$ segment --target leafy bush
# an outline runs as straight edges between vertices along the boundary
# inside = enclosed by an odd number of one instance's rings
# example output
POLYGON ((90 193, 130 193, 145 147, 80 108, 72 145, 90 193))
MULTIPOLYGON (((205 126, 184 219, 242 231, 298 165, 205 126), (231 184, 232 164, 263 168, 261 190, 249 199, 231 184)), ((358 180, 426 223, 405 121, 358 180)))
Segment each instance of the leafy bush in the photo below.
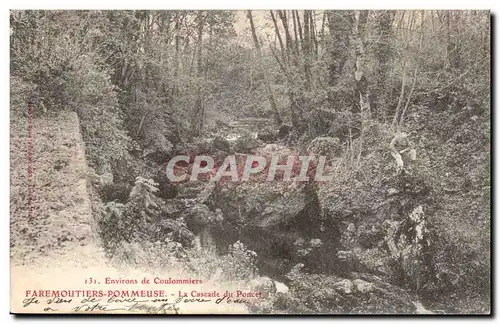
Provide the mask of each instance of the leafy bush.
POLYGON ((117 95, 111 81, 108 71, 103 71, 98 68, 92 56, 82 56, 79 61, 75 62, 75 71, 68 74, 68 93, 71 99, 71 105, 78 113, 83 136, 86 143, 87 155, 92 165, 98 173, 103 173, 105 166, 114 166, 119 160, 127 157, 131 142, 126 132, 123 128, 123 117, 120 109, 118 103, 117 95))
POLYGON ((258 270, 256 264, 257 260, 257 256, 256 252, 247 249, 243 243, 238 241, 230 245, 226 255, 207 254, 202 250, 188 250, 188 256, 189 262, 185 265, 188 270, 193 271, 203 278, 208 278, 220 282, 237 282, 250 280, 254 278, 258 275, 258 270))
POLYGON ((170 218, 168 209, 163 201, 154 194, 157 190, 158 185, 151 180, 138 177, 133 188, 131 190, 128 201, 124 204, 112 201, 107 203, 103 206, 100 222, 101 235, 105 247, 112 253, 118 250, 122 242, 132 243, 155 242, 160 241, 161 243, 176 238, 177 242, 181 243, 185 246, 189 246, 195 237, 187 227, 183 219, 170 218))

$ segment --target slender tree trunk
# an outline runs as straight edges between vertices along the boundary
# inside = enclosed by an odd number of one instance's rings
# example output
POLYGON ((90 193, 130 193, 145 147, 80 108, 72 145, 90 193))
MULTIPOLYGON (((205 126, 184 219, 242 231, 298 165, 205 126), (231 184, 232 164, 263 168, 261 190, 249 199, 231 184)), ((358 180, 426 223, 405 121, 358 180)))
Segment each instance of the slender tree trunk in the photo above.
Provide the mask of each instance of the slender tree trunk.
MULTIPOLYGON (((301 127, 302 115, 299 101, 301 96, 297 94, 297 90, 290 86, 290 78, 288 78, 288 94, 290 101, 290 110, 291 118, 293 126, 299 128, 301 127)), ((290 56, 295 66, 299 67, 300 63, 296 52, 293 47, 293 43, 291 35, 289 29, 287 17, 285 11, 278 11, 285 32, 287 47, 287 51, 291 54, 290 56)))
POLYGON ((279 16, 282 22, 283 27, 285 32, 286 43, 287 51, 293 55, 289 55, 293 60, 293 62, 297 67, 299 64, 297 55, 299 54, 294 53, 293 41, 289 30, 288 20, 287 19, 286 13, 283 9, 282 11, 278 11, 279 16))
POLYGON ((448 35, 448 40, 447 47, 449 67, 456 69, 460 69, 461 65, 460 46, 459 38, 460 30, 461 11, 450 10, 446 13, 448 29, 447 33, 448 35))
POLYGON ((283 65, 286 67, 288 63, 287 55, 279 29, 275 16, 272 10, 270 10, 271 17, 273 21, 273 24, 275 29, 275 33, 278 39, 280 46, 282 56, 283 60, 283 65))
MULTIPOLYGON (((198 82, 200 82, 204 72, 203 69, 202 47, 203 37, 204 20, 202 11, 198 11, 198 24, 197 29, 198 33, 197 40, 197 72, 198 82)), ((195 121, 193 125, 194 127, 194 133, 196 136, 200 136, 202 131, 203 118, 202 117, 203 102, 201 90, 201 84, 198 85, 197 97, 195 103, 195 121)))
POLYGON ((354 74, 355 78, 359 100, 361 119, 361 127, 359 141, 359 148, 357 162, 359 168, 362 153, 362 149, 364 137, 364 131, 370 112, 370 105, 368 81, 365 74, 366 62, 364 44, 364 35, 368 13, 365 9, 361 11, 357 11, 355 15, 356 21, 354 29, 355 50, 356 62, 354 74))
MULTIPOLYGON (((210 55, 212 50, 213 32, 213 27, 211 24, 210 28, 209 37, 209 42, 208 46, 207 53, 205 56, 205 65, 203 73, 204 75, 204 84, 206 84, 208 79, 209 64, 208 60, 210 59, 210 55)), ((202 132, 206 115, 205 110, 205 106, 202 101, 200 113, 199 127, 198 128, 200 133, 202 132)))
MULTIPOLYGON (((264 79, 269 102, 274 116, 274 120, 276 125, 280 126, 282 124, 282 120, 275 101, 273 93, 271 88, 269 79, 267 74, 267 70, 264 69, 264 79)), ((259 59, 262 59, 261 47, 256 33, 254 24, 251 10, 247 10, 247 18, 249 19, 252 35, 259 59)))
POLYGON ((301 23, 299 14, 297 10, 294 10, 297 21, 297 25, 299 33, 299 39, 302 44, 304 37, 302 30, 302 25, 301 23))
MULTIPOLYGON (((411 87, 410 92, 408 95, 405 106, 401 114, 399 122, 398 128, 400 131, 403 127, 404 122, 404 118, 410 102, 415 86, 417 82, 418 69, 419 65, 418 63, 418 59, 415 63, 415 66, 412 78, 413 78, 411 87)), ((424 17, 425 13, 422 9, 421 14, 421 18, 420 35, 418 48, 416 56, 418 58, 421 50, 422 49, 423 39, 424 27, 423 29, 424 23, 424 17)))
POLYGON ((295 47, 296 53, 300 53, 299 50, 299 43, 300 43, 298 34, 297 29, 297 22, 296 11, 294 10, 292 11, 293 25, 294 35, 295 39, 294 44, 295 42, 295 47))
POLYGON ((353 31, 354 19, 354 15, 352 11, 342 10, 336 10, 334 11, 328 11, 326 16, 330 33, 327 46, 328 50, 328 57, 327 66, 329 75, 328 82, 328 102, 331 108, 337 110, 342 109, 343 103, 339 100, 337 88, 342 76, 342 71, 349 56, 350 46, 350 37, 353 31))
POLYGON ((310 14, 311 36, 312 42, 314 49, 314 58, 317 59, 319 50, 318 47, 317 35, 317 30, 315 18, 315 13, 313 10, 310 14))
POLYGON ((387 10, 377 15, 375 29, 379 35, 378 40, 374 46, 374 52, 377 63, 375 78, 372 91, 374 100, 372 108, 377 117, 384 121, 387 115, 389 102, 389 93, 391 89, 390 84, 389 76, 393 63, 393 47, 394 37, 392 29, 395 16, 395 11, 387 10))
MULTIPOLYGON (((327 12, 326 9, 323 13, 322 23, 320 35, 323 39, 324 36, 325 26, 327 16, 327 12)), ((332 32, 331 30, 330 32, 332 32)))
POLYGON ((391 128, 394 129, 397 125, 398 118, 404 97, 406 82, 406 62, 404 57, 403 56, 402 69, 402 80, 400 94, 395 112, 391 125, 391 128))
POLYGON ((302 40, 302 45, 304 52, 305 53, 309 54, 310 44, 311 40, 310 35, 310 22, 309 15, 310 11, 308 10, 304 10, 304 19, 303 17, 304 23, 304 36, 302 40))
POLYGON ((175 47, 174 68, 174 84, 172 92, 172 98, 175 98, 178 94, 179 69, 180 51, 180 18, 181 12, 177 10, 175 18, 175 47))
POLYGON ((311 70, 311 65, 310 61, 311 57, 311 48, 310 25, 310 18, 309 16, 311 12, 310 10, 304 10, 304 37, 302 42, 303 46, 302 45, 304 57, 304 68, 306 80, 306 91, 311 89, 312 78, 310 68, 311 70))
MULTIPOLYGON (((403 42, 402 59, 401 57, 402 65, 402 74, 401 78, 402 80, 400 94, 398 101, 393 119, 391 124, 391 128, 397 132, 400 132, 398 120, 399 120, 400 112, 404 99, 405 90, 406 84, 406 67, 407 63, 406 58, 406 52, 409 50, 410 38, 407 36, 412 34, 410 32, 406 32, 404 26, 404 22, 403 25, 398 26, 398 29, 402 29, 401 34, 402 34, 403 42)), ((414 18, 413 11, 410 11, 410 15, 408 20, 410 26, 414 18)), ((404 17, 405 13, 404 11, 401 17, 404 17)))

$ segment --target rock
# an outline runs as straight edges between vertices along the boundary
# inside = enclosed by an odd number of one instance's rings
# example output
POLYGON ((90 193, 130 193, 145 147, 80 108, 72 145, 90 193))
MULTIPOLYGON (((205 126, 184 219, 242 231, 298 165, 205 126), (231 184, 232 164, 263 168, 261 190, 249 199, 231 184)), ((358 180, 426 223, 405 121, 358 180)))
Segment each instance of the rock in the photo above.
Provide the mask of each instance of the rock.
POLYGON ((368 282, 361 279, 356 279, 352 281, 357 291, 361 292, 362 293, 366 293, 370 292, 374 290, 375 286, 373 283, 368 282))
POLYGON ((303 263, 297 263, 286 273, 285 278, 290 281, 292 282, 295 281, 300 281, 303 275, 303 269, 305 268, 305 264, 303 263))
POLYGON ((113 176, 111 172, 105 172, 105 173, 99 176, 99 185, 102 187, 113 184, 113 176))
POLYGON ((220 208, 217 208, 215 211, 215 218, 216 216, 215 221, 218 222, 222 222, 224 219, 223 214, 220 208))
POLYGON ((283 139, 289 135, 292 129, 292 126, 288 124, 282 124, 279 128, 277 136, 278 139, 283 139))
POLYGON ((196 237, 195 242, 199 242, 199 246, 198 247, 207 255, 215 255, 217 251, 216 243, 214 238, 208 226, 204 226, 201 231, 196 237))
POLYGON ((423 220, 424 212, 423 214, 423 209, 421 205, 420 205, 416 207, 409 216, 409 217, 413 222, 418 223, 422 222, 423 220))
POLYGON ((211 224, 215 222, 217 218, 216 214, 210 210, 208 206, 203 204, 198 204, 189 208, 182 213, 182 217, 186 220, 186 222, 190 228, 195 227, 204 227, 211 224))
POLYGON ((228 151, 216 150, 211 152, 211 157, 213 158, 215 165, 222 165, 222 164, 226 158, 226 157, 230 155, 228 151))
POLYGON ((334 286, 335 289, 340 291, 346 294, 348 294, 352 293, 352 292, 354 285, 352 281, 348 279, 343 279, 336 283, 334 286))
POLYGON ((312 248, 317 248, 322 246, 323 245, 323 241, 322 243, 321 239, 311 239, 311 241, 309 243, 312 248))
POLYGON ((261 149, 257 151, 263 156, 270 159, 273 156, 278 156, 278 157, 280 161, 286 159, 288 156, 293 154, 292 150, 282 145, 276 144, 267 144, 261 149))
POLYGON ((261 144, 261 142, 249 135, 243 135, 236 140, 234 145, 233 148, 234 151, 240 153, 252 153, 254 149, 258 148, 261 144))
POLYGON ((260 140, 266 142, 272 142, 276 140, 276 134, 273 129, 269 128, 266 128, 258 132, 257 137, 260 140))
POLYGON ((395 274, 392 259, 385 250, 377 247, 377 248, 366 249, 362 248, 355 248, 353 251, 353 257, 358 263, 360 267, 365 269, 369 272, 393 276, 395 274))
POLYGON ((225 139, 230 142, 231 142, 231 143, 236 141, 237 139, 241 137, 241 135, 236 133, 230 133, 226 135, 225 134, 225 139))
POLYGON ((163 239, 167 238, 174 239, 180 243, 184 246, 188 247, 192 246, 195 239, 195 235, 187 228, 183 222, 175 219, 165 218, 160 221, 159 226, 160 230, 158 234, 158 239, 163 239))
POLYGON ((255 279, 253 279, 250 283, 250 287, 251 285, 252 289, 258 292, 262 292, 262 296, 268 297, 271 295, 275 294, 277 291, 277 287, 275 281, 268 277, 264 276, 265 277, 259 277, 255 279))
POLYGON ((374 226, 369 230, 367 230, 361 231, 358 235, 358 241, 361 246, 365 248, 372 248, 377 246, 379 242, 383 241, 384 237, 384 232, 380 229, 374 226))
POLYGON ((389 220, 385 220, 382 224, 385 230, 385 240, 390 253, 393 258, 396 259, 399 257, 400 253, 396 243, 397 239, 395 236, 399 232, 400 222, 396 221, 389 220))
POLYGON ((363 314, 385 314, 390 313, 403 314, 413 314, 415 311, 415 307, 412 302, 414 299, 414 294, 399 287, 385 282, 380 278, 371 274, 351 272, 349 279, 332 275, 324 275, 305 273, 287 276, 291 281, 291 289, 290 294, 298 303, 306 308, 301 312, 312 313, 320 312, 324 313, 363 314))
POLYGON ((253 219, 251 223, 256 226, 265 228, 288 222, 306 208, 306 196, 305 191, 297 190, 286 195, 280 195, 268 203, 262 213, 253 219))
POLYGON ((143 157, 147 157, 158 163, 163 163, 168 160, 168 159, 173 153, 173 146, 171 142, 161 133, 156 132, 148 137, 146 141, 145 148, 143 151, 143 157))
POLYGON ((305 244, 305 240, 302 238, 297 239, 294 243, 294 246, 301 247, 305 244))
POLYGON ((325 259, 325 255, 333 252, 326 247, 330 245, 329 238, 336 236, 329 230, 320 233, 320 215, 314 193, 309 185, 299 185, 287 182, 271 182, 249 181, 240 183, 227 185, 215 194, 215 208, 220 208, 223 214, 225 229, 229 235, 238 235, 252 250, 256 251, 262 263, 266 261, 281 259, 283 262, 282 266, 269 266, 269 275, 278 276, 289 271, 290 267, 300 261, 312 269, 317 259, 325 259), (278 255, 276 251, 284 251, 278 255), (255 240, 256 236, 260 240, 255 240))
POLYGON ((304 257, 308 255, 310 251, 307 249, 301 249, 297 250, 297 255, 300 257, 304 257))
POLYGON ((211 152, 220 151, 229 152, 230 150, 230 145, 228 141, 222 137, 221 136, 217 136, 211 141, 210 146, 210 150, 211 152))
POLYGON ((435 314, 435 313, 426 309, 425 308, 420 301, 417 301, 413 302, 413 304, 415 307, 416 308, 415 311, 416 314, 435 314))
POLYGON ((222 211, 226 220, 231 220, 238 223, 248 224, 262 228, 269 228, 290 221, 306 209, 306 191, 301 187, 294 187, 285 183, 275 183, 261 182, 255 183, 245 182, 237 185, 228 187, 220 191, 217 199, 221 202, 219 207, 222 211))
POLYGON ((337 253, 337 257, 341 260, 347 260, 353 257, 353 255, 352 251, 338 251, 337 253))
POLYGON ((400 191, 394 188, 389 188, 387 191, 387 195, 390 196, 392 196, 398 194, 400 191))
POLYGON ((276 288, 276 293, 288 294, 287 293, 289 292, 289 288, 285 284, 278 281, 274 281, 276 288))

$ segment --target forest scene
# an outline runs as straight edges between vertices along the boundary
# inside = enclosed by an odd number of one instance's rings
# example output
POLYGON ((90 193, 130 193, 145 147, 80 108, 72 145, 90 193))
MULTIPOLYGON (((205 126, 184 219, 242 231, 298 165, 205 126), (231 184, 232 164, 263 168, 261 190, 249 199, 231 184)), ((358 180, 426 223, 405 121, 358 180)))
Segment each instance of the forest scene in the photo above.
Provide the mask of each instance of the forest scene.
POLYGON ((246 308, 253 314, 490 314, 491 185, 490 170, 491 131, 490 12, 474 10, 120 10, 11 10, 10 15, 10 58, 11 262, 27 266, 41 255, 50 255, 74 245, 95 244, 106 262, 118 268, 131 266, 140 269, 177 269, 213 281, 249 285, 266 292, 267 299, 246 308), (255 176, 248 181, 206 180, 172 182, 166 175, 166 165, 174 156, 189 156, 182 169, 190 173, 196 156, 211 156, 218 167, 229 156, 235 156, 239 169, 249 155, 277 158, 284 165, 289 157, 312 155, 326 157, 325 170, 332 174, 332 181, 284 181, 280 175, 272 182, 255 176), (83 224, 77 215, 65 214, 64 209, 82 203, 77 191, 68 188, 81 181, 82 190, 87 190, 92 224, 83 224), (74 164, 73 140, 81 135, 85 154, 74 164), (30 128, 34 131, 33 153, 26 151, 30 128), (77 167, 85 171, 76 176, 72 170, 77 167))

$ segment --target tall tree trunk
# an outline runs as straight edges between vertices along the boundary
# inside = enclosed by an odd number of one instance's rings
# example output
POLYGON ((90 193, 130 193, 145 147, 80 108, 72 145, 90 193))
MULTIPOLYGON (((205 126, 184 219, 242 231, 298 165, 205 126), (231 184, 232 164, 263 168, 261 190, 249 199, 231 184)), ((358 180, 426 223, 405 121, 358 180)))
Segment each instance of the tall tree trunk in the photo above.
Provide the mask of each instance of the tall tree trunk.
POLYGON ((400 95, 398 101, 394 115, 391 125, 391 128, 397 132, 400 132, 399 127, 398 119, 399 121, 400 112, 404 98, 406 83, 406 69, 407 63, 406 52, 409 50, 411 38, 411 32, 409 29, 413 23, 414 17, 414 12, 410 11, 408 20, 409 22, 409 26, 405 27, 402 21, 406 11, 403 11, 401 20, 398 26, 398 30, 402 30, 403 46, 401 61, 402 68, 401 85, 400 95))
MULTIPOLYGON (((405 106, 401 114, 398 127, 398 130, 401 130, 403 127, 405 114, 409 106, 414 89, 417 82, 417 78, 419 65, 418 59, 416 60, 412 78, 413 78, 411 88, 407 98, 405 106)), ((417 58, 419 57, 420 51, 421 53, 423 43, 424 25, 424 18, 425 12, 423 9, 421 12, 421 16, 420 35, 418 49, 416 55, 417 58)))
MULTIPOLYGON (((269 102, 272 110, 275 123, 279 126, 282 124, 282 120, 276 104, 272 90, 270 84, 269 78, 266 69, 264 69, 264 79, 269 102)), ((262 57, 261 47, 256 33, 254 24, 251 10, 247 10, 247 18, 249 19, 252 35, 259 59, 263 58, 262 57)))
POLYGON ((360 164, 364 135, 364 131, 370 112, 370 105, 368 81, 365 74, 366 62, 364 44, 364 33, 366 28, 366 24, 368 13, 367 9, 361 11, 357 11, 355 15, 356 21, 354 29, 355 52, 356 62, 354 74, 356 83, 356 90, 359 100, 361 119, 361 128, 359 140, 359 148, 357 161, 358 167, 360 164))
POLYGON ((270 10, 270 12, 273 23, 275 29, 275 33, 277 37, 279 42, 283 60, 283 63, 284 67, 287 67, 288 63, 288 59, 284 44, 279 29, 275 16, 272 10, 270 10))
POLYGON ((322 39, 324 38, 324 34, 326 21, 327 16, 327 12, 326 9, 323 13, 322 21, 321 32, 320 30, 320 35, 322 39))
MULTIPOLYGON (((204 23, 203 12, 199 10, 197 18, 198 20, 197 33, 198 31, 197 40, 197 72, 198 82, 200 82, 204 72, 203 69, 203 64, 202 51, 203 33, 204 23)), ((194 128, 194 132, 195 136, 200 136, 202 131, 203 117, 202 119, 203 110, 202 87, 199 83, 197 91, 197 96, 195 102, 195 120, 193 124, 194 128)))
POLYGON ((350 46, 350 37, 352 33, 354 22, 354 15, 353 11, 343 10, 327 11, 327 20, 330 33, 328 40, 328 61, 327 63, 329 76, 328 81, 328 101, 331 108, 338 109, 344 104, 339 101, 336 88, 338 85, 342 75, 343 68, 349 56, 350 46))
POLYGON ((297 25, 299 33, 299 39, 301 44, 304 38, 302 30, 302 27, 298 10, 294 10, 296 17, 297 21, 297 25))
POLYGON ((460 41, 459 42, 460 32, 460 22, 462 14, 460 10, 450 10, 446 12, 447 26, 448 27, 447 34, 447 50, 449 66, 450 68, 459 69, 461 68, 460 41))
MULTIPOLYGON (((287 92, 290 100, 290 108, 291 120, 294 127, 299 128, 301 127, 302 115, 300 105, 301 107, 300 101, 301 97, 293 86, 290 86, 291 78, 287 78, 288 88, 287 92)), ((283 27, 285 32, 287 50, 294 65, 298 67, 301 65, 298 58, 298 53, 294 49, 292 38, 290 33, 289 28, 287 17, 285 11, 278 11, 279 16, 282 22, 283 27)))
POLYGON ((297 21, 296 12, 294 9, 292 12, 293 23, 293 27, 295 40, 294 39, 295 49, 298 54, 299 52, 299 43, 300 43, 298 34, 297 29, 297 21))
POLYGON ((318 47, 317 35, 317 30, 315 18, 315 12, 313 11, 311 11, 310 15, 311 35, 312 42, 314 50, 314 58, 317 59, 319 50, 318 47))
POLYGON ((304 57, 304 68, 306 80, 306 90, 310 90, 311 86, 312 78, 310 69, 311 69, 311 47, 310 22, 310 18, 309 16, 311 12, 310 10, 304 10, 304 37, 302 42, 303 46, 302 45, 304 57))
POLYGON ((395 11, 387 10, 380 13, 376 16, 375 29, 378 35, 378 40, 374 46, 374 54, 377 61, 376 70, 374 74, 374 80, 371 92, 373 95, 373 104, 372 108, 375 115, 384 122, 387 116, 389 102, 390 84, 389 75, 393 62, 394 54, 393 45, 393 24, 395 16, 395 11))
MULTIPOLYGON (((207 50, 207 54, 205 56, 205 66, 203 70, 203 76, 204 80, 203 83, 207 85, 209 67, 208 60, 210 59, 210 55, 212 50, 213 34, 213 27, 214 26, 210 25, 209 38, 209 42, 207 50)), ((202 100, 201 105, 200 116, 199 120, 199 124, 198 128, 200 133, 202 132, 206 115, 205 108, 205 106, 202 100)))
POLYGON ((180 49, 180 18, 181 12, 177 10, 175 17, 175 46, 174 67, 174 83, 172 93, 172 99, 176 97, 178 94, 179 71, 180 49))
POLYGON ((310 22, 309 15, 310 11, 308 10, 304 10, 304 19, 303 17, 304 23, 304 30, 302 42, 302 46, 304 54, 309 54, 310 44, 311 40, 310 35, 310 22))
POLYGON ((297 66, 299 65, 297 53, 293 53, 295 52, 293 45, 293 41, 289 30, 288 20, 287 19, 286 12, 283 10, 279 10, 281 11, 278 11, 279 16, 282 22, 283 27, 285 32, 286 44, 287 51, 293 55, 289 55, 293 60, 294 64, 297 66))
POLYGON ((400 95, 398 101, 393 119, 391 124, 391 128, 394 129, 396 128, 399 114, 404 98, 405 89, 406 83, 406 62, 404 58, 403 57, 402 68, 402 77, 400 95))

